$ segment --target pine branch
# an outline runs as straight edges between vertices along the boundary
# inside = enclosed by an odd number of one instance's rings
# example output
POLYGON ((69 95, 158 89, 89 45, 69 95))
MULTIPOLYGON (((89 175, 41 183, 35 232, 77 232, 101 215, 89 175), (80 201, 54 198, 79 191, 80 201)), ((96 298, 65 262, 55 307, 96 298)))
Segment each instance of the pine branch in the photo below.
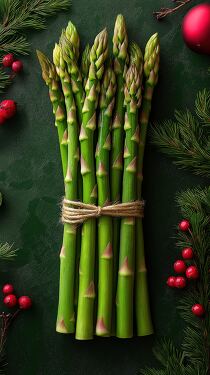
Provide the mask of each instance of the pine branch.
POLYGON ((185 169, 189 169, 197 175, 201 175, 206 177, 210 177, 210 137, 208 125, 210 121, 210 91, 204 90, 198 93, 195 103, 195 111, 200 120, 200 122, 188 109, 184 112, 179 111, 175 111, 175 121, 169 120, 157 125, 153 127, 152 134, 152 143, 159 147, 161 152, 175 159, 174 163, 180 167, 185 169))
POLYGON ((177 203, 180 209, 182 216, 190 221, 191 226, 189 231, 184 233, 179 231, 177 234, 177 244, 179 247, 192 246, 194 253, 194 259, 200 273, 199 279, 195 282, 191 282, 186 289, 178 306, 180 313, 186 324, 184 331, 184 337, 180 351, 176 348, 171 340, 163 340, 158 344, 154 350, 155 356, 164 369, 143 369, 140 374, 147 375, 205 375, 209 374, 209 365, 210 359, 209 355, 210 347, 210 321, 209 317, 210 309, 209 305, 210 295, 210 245, 209 241, 210 235, 210 189, 195 188, 182 192, 177 195, 177 203), (191 307, 196 303, 200 303, 204 306, 206 313, 202 319, 192 315, 191 307))
POLYGON ((24 35, 21 35, 28 29, 34 29, 38 30, 46 28, 46 18, 52 16, 57 12, 68 8, 70 4, 70 0, 32 0, 34 1, 26 0, 2 0, 0 7, 0 17, 1 21, 0 30, 0 47, 1 55, 7 52, 11 52, 18 54, 27 54, 29 50, 29 45, 24 35))
POLYGON ((0 93, 2 93, 7 86, 11 83, 11 79, 9 75, 2 70, 4 69, 0 69, 0 93))
POLYGON ((10 245, 7 243, 3 244, 0 244, 0 261, 6 261, 4 260, 8 261, 13 260, 14 257, 16 256, 17 250, 15 250, 13 249, 13 245, 10 245))

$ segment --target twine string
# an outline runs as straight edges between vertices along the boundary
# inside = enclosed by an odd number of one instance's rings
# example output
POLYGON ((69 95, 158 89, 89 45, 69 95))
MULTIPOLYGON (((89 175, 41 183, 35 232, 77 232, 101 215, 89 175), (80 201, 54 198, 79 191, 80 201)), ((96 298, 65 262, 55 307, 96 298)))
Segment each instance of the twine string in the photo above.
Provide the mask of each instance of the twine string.
POLYGON ((98 218, 102 216, 121 217, 121 218, 125 217, 129 217, 142 218, 144 211, 144 201, 138 200, 132 202, 122 203, 116 203, 108 205, 102 207, 91 204, 87 204, 82 202, 74 201, 64 198, 62 202, 62 214, 61 219, 63 224, 65 223, 77 225, 82 223, 87 220, 91 218, 98 218))

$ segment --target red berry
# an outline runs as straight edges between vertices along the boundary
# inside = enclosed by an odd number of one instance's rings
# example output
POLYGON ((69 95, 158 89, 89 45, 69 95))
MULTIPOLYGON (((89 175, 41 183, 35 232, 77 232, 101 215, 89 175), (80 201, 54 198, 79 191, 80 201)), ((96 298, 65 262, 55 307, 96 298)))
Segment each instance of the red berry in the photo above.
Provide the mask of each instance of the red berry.
POLYGON ((12 294, 14 291, 14 286, 11 284, 5 284, 2 289, 3 294, 7 295, 8 294, 12 294))
POLYGON ((19 60, 15 61, 12 63, 12 70, 17 73, 18 73, 23 69, 23 65, 21 61, 19 60))
POLYGON ((16 306, 17 302, 17 298, 14 294, 10 294, 6 296, 3 301, 6 306, 10 308, 12 308, 16 306))
POLYGON ((203 316, 205 314, 205 310, 203 306, 200 304, 196 304, 192 306, 192 310, 191 308, 193 314, 199 317, 203 316))
POLYGON ((5 110, 0 108, 0 125, 4 124, 6 121, 6 111, 5 110))
POLYGON ((191 247, 187 247, 183 249, 182 252, 182 257, 185 259, 192 259, 194 255, 193 250, 191 247))
POLYGON ((16 112, 17 108, 16 102, 13 100, 9 100, 9 99, 7 100, 3 100, 0 104, 0 109, 4 111, 5 112, 3 112, 6 119, 8 119, 14 116, 16 112))
POLYGON ((174 285, 176 288, 180 288, 181 289, 186 287, 186 279, 184 277, 178 276, 180 277, 176 277, 174 285))
POLYGON ((174 269, 176 273, 185 273, 187 267, 186 266, 184 261, 182 260, 177 260, 174 264, 174 269))
POLYGON ((2 60, 3 66, 6 67, 11 67, 14 60, 14 57, 12 53, 8 53, 10 54, 5 55, 2 60))
POLYGON ((190 227, 190 222, 187 220, 182 220, 179 224, 179 229, 182 231, 187 231, 190 227))
POLYGON ((199 272, 197 267, 192 265, 193 266, 189 266, 186 270, 186 277, 189 279, 197 279, 199 276, 199 272))
POLYGON ((32 301, 30 297, 26 296, 21 296, 18 300, 18 302, 20 309, 27 310, 25 309, 30 309, 32 305, 32 301))
POLYGON ((173 288, 174 286, 175 288, 175 281, 176 277, 172 276, 170 276, 167 280, 167 284, 168 286, 173 288))

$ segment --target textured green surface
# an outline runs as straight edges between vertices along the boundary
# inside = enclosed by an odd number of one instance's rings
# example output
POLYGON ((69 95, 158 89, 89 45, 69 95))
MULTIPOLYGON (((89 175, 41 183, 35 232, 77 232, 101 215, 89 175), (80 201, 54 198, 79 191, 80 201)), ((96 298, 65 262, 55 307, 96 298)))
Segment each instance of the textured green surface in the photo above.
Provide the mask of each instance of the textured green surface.
MULTIPOLYGON (((130 39, 135 39, 143 48, 148 37, 156 31, 160 33, 161 51, 160 83, 157 88, 153 108, 153 118, 159 120, 172 115, 174 105, 179 108, 185 106, 192 108, 196 92, 200 89, 210 85, 210 78, 207 74, 207 69, 210 64, 209 58, 195 54, 184 46, 180 32, 180 24, 182 13, 169 18, 163 23, 159 23, 152 18, 152 11, 171 2, 166 0, 97 0, 75 0, 71 10, 51 21, 47 31, 31 34, 30 39, 32 46, 32 55, 24 60, 24 73, 17 78, 5 98, 14 98, 19 103, 19 113, 15 120, 0 128, 0 189, 4 195, 4 203, 0 212, 0 241, 14 242, 20 250, 17 261, 0 275, 0 282, 12 281, 21 294, 29 293, 34 299, 33 311, 21 314, 10 332, 8 350, 9 361, 8 375, 134 375, 142 366, 155 364, 150 350, 155 339, 151 337, 126 340, 98 338, 91 342, 77 342, 70 336, 55 334, 55 327, 58 292, 59 262, 59 252, 62 239, 62 228, 59 222, 59 205, 63 190, 63 183, 57 135, 45 86, 42 80, 39 66, 35 54, 35 48, 40 49, 49 54, 62 29, 70 18, 77 25, 83 44, 93 41, 94 36, 106 25, 111 33, 117 13, 122 12, 126 17, 130 39)), ((144 195, 146 202, 145 225, 146 245, 149 273, 149 281, 152 298, 152 310, 156 334, 180 335, 180 322, 175 307, 176 296, 180 295, 165 288, 165 278, 172 270, 171 263, 177 256, 173 240, 169 239, 174 234, 173 229, 179 217, 174 201, 174 195, 179 190, 199 184, 204 185, 205 181, 179 170, 148 145, 146 149, 144 195)))

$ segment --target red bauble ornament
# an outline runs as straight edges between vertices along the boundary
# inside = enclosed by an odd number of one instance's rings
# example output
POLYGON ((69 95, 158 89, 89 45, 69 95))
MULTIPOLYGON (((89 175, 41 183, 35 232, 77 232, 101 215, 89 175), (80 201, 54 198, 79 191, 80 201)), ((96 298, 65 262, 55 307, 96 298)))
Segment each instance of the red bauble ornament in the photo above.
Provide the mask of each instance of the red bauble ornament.
POLYGON ((187 45, 193 50, 199 53, 210 54, 210 4, 204 3, 205 4, 200 4, 196 6, 189 10, 189 11, 184 18, 182 26, 182 31, 184 40, 187 45))
POLYGON ((199 317, 201 317, 205 314, 205 310, 203 306, 204 305, 198 304, 196 304, 192 306, 192 310, 191 308, 193 314, 199 317))
POLYGON ((187 231, 190 227, 190 222, 189 221, 184 219, 185 220, 182 220, 179 224, 179 229, 182 231, 187 231))
POLYGON ((186 270, 186 277, 189 279, 197 279, 199 276, 199 272, 197 267, 195 266, 189 266, 186 270))
POLYGON ((0 125, 4 124, 6 121, 6 111, 5 110, 0 108, 0 125))
POLYGON ((12 70, 17 73, 18 73, 23 69, 23 65, 21 61, 19 60, 15 61, 12 63, 12 70))
POLYGON ((6 119, 8 119, 14 116, 16 112, 17 108, 16 102, 12 100, 5 100, 0 103, 0 108, 2 111, 2 112, 6 119))
POLYGON ((2 63, 4 67, 11 67, 14 60, 14 57, 12 53, 8 53, 10 54, 5 55, 2 60, 2 63))
POLYGON ((177 289, 178 288, 182 289, 186 287, 186 279, 183 277, 179 276, 177 277, 176 277, 174 285, 177 289))
POLYGON ((3 301, 6 306, 10 308, 12 308, 16 306, 17 304, 17 298, 14 294, 10 294, 6 296, 3 301))
POLYGON ((177 260, 174 264, 174 269, 176 273, 185 273, 187 267, 186 266, 184 261, 182 260, 177 260))
POLYGON ((3 294, 7 295, 8 294, 12 294, 14 291, 14 286, 11 284, 5 284, 2 289, 3 294))
POLYGON ((26 310, 31 308, 32 304, 32 301, 30 297, 26 296, 21 296, 18 300, 18 302, 20 309, 26 310))
POLYGON ((167 280, 167 284, 168 286, 173 288, 174 286, 175 288, 175 283, 176 277, 172 276, 170 276, 167 280))
POLYGON ((183 249, 182 252, 182 257, 187 260, 192 259, 194 255, 193 250, 191 247, 187 247, 183 249))

